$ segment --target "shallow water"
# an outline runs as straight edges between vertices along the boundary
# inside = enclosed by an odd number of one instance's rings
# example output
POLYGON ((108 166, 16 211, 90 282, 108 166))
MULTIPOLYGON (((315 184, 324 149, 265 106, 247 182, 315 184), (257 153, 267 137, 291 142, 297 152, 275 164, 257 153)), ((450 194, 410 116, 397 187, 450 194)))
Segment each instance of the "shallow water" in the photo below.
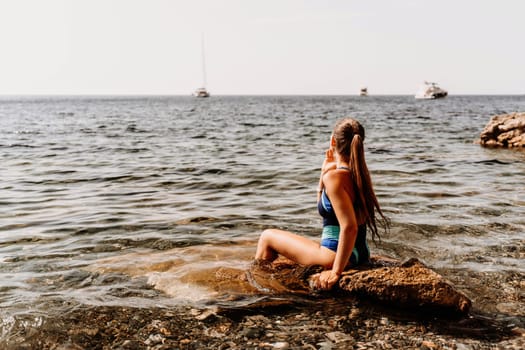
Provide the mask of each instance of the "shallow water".
POLYGON ((257 287, 248 283, 231 292, 232 284, 222 284, 231 295, 218 293, 218 282, 211 277, 220 268, 242 270, 250 264, 259 233, 266 227, 281 227, 316 239, 320 233, 320 219, 316 211, 315 200, 318 174, 334 121, 349 114, 362 122, 366 130, 367 159, 381 204, 392 222, 391 232, 373 252, 399 258, 418 257, 450 279, 473 299, 476 309, 524 317, 525 233, 525 152, 483 148, 473 143, 492 115, 525 110, 525 96, 453 96, 444 100, 420 101, 411 96, 349 97, 318 97, 214 97, 206 100, 183 97, 37 97, 4 97, 0 99, 0 179, 0 304, 4 325, 11 316, 29 311, 42 316, 75 303, 92 305, 161 306, 200 303, 236 306, 257 300, 257 287))

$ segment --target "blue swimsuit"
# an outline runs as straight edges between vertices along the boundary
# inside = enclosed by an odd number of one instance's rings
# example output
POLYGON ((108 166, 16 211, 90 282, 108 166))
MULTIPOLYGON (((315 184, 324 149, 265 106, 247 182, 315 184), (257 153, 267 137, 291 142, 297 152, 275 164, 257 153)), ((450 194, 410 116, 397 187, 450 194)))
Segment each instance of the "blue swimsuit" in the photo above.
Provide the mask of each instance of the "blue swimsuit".
MULTIPOLYGON (((321 240, 321 245, 336 252, 339 240, 340 226, 330 201, 325 191, 323 189, 318 205, 319 214, 323 217, 323 228, 321 240)), ((358 231, 356 241, 350 259, 351 265, 356 265, 368 262, 370 255, 370 251, 367 244, 366 237, 366 224, 362 224, 358 226, 358 231)))

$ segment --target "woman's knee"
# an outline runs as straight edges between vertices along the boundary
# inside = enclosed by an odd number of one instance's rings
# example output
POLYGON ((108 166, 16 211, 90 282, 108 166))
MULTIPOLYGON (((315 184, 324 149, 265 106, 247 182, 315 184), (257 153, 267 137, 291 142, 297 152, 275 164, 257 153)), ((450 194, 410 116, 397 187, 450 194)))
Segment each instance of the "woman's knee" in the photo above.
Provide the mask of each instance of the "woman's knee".
POLYGON ((269 245, 268 244, 268 243, 270 239, 271 233, 271 229, 267 229, 263 231, 262 231, 259 238, 259 244, 269 245))
POLYGON ((274 260, 277 256, 274 245, 275 245, 275 241, 276 231, 272 229, 265 229, 260 235, 258 245, 258 249, 256 255, 257 258, 261 258, 267 260, 274 260))
POLYGON ((272 245, 272 242, 274 242, 279 239, 280 234, 280 230, 272 229, 265 229, 261 234, 260 239, 264 242, 269 245, 272 245))

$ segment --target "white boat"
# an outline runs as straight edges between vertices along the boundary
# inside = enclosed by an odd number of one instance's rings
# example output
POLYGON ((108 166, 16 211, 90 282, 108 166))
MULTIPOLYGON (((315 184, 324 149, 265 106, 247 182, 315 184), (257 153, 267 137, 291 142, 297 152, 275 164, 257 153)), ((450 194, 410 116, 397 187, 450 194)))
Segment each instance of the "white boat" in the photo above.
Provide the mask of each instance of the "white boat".
POLYGON ((447 96, 448 92, 437 85, 437 83, 425 81, 418 91, 415 96, 416 99, 434 99, 443 98, 447 96))
POLYGON ((368 92, 367 87, 364 87, 360 89, 360 96, 368 96, 368 92))
POLYGON ((210 96, 209 92, 205 89, 207 88, 201 87, 203 88, 198 88, 194 91, 193 95, 194 97, 205 98, 210 96))
POLYGON ((204 41, 204 37, 202 34, 201 39, 202 59, 202 77, 203 81, 202 83, 202 87, 198 88, 194 91, 193 96, 200 98, 205 98, 210 97, 210 93, 209 92, 206 88, 206 71, 205 60, 204 41))

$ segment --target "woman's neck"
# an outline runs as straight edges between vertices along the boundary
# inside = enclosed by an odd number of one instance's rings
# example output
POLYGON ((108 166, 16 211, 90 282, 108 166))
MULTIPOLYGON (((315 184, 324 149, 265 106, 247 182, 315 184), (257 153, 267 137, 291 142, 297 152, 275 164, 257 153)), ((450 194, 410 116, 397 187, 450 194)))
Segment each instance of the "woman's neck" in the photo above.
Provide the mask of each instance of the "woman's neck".
POLYGON ((342 160, 338 154, 336 154, 336 164, 337 168, 349 168, 349 162, 347 161, 342 160))

